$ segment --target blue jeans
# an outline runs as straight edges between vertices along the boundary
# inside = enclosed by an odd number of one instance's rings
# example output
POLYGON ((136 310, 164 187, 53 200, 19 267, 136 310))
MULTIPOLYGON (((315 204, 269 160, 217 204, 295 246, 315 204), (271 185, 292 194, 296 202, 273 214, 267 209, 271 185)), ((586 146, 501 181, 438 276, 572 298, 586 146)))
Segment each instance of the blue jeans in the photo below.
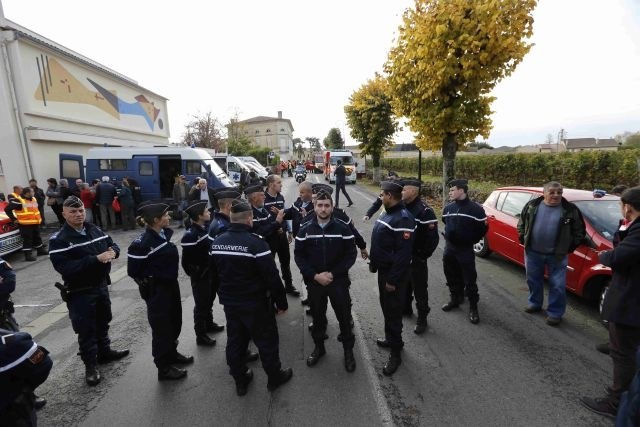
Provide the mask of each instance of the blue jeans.
POLYGON ((542 307, 544 298, 544 289, 543 291, 545 265, 548 271, 549 293, 547 311, 548 316, 556 318, 560 318, 564 315, 566 308, 566 280, 568 256, 566 255, 562 258, 558 260, 557 255, 551 254, 543 254, 527 249, 525 251, 525 263, 527 282, 529 289, 529 295, 528 302, 530 306, 538 308, 542 307))

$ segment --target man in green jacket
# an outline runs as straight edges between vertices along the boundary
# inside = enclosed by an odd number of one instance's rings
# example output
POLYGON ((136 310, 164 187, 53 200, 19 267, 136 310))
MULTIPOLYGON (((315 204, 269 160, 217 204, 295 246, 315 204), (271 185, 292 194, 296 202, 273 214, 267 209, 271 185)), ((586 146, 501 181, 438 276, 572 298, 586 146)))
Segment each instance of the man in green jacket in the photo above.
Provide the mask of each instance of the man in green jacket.
POLYGON ((543 188, 543 196, 537 198, 530 201, 524 206, 517 226, 520 241, 525 247, 525 263, 527 282, 529 289, 528 304, 524 311, 528 313, 534 313, 542 311, 544 274, 546 265, 548 271, 549 291, 549 298, 546 314, 546 323, 551 326, 556 326, 560 323, 566 308, 566 278, 568 258, 568 254, 574 251, 584 241, 586 233, 584 221, 578 207, 562 197, 563 189, 559 182, 552 181, 545 184, 543 188))

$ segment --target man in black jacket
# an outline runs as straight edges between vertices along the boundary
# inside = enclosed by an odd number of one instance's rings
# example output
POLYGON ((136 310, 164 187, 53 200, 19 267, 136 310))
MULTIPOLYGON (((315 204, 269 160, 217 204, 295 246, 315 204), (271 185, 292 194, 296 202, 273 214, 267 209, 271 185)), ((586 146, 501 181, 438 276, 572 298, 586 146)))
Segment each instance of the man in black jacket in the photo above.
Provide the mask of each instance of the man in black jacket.
POLYGON ((340 191, 342 191, 344 195, 347 199, 348 203, 347 207, 354 205, 349 195, 346 191, 345 184, 346 186, 346 170, 341 160, 337 160, 337 166, 334 173, 336 186, 335 205, 336 208, 339 207, 339 199, 340 191))
POLYGON ((74 196, 69 196, 63 204, 63 214, 65 221, 59 232, 50 237, 50 259, 56 271, 62 275, 64 290, 61 290, 63 300, 67 303, 72 326, 78 337, 81 358, 86 367, 85 378, 88 385, 95 386, 100 382, 101 376, 97 368, 97 363, 105 363, 122 358, 129 354, 129 350, 116 350, 111 348, 108 332, 110 322, 112 318, 111 303, 107 286, 110 282, 111 261, 119 256, 120 250, 117 244, 97 227, 85 221, 85 211, 82 201, 74 196))
POLYGON ((348 274, 357 256, 353 235, 347 225, 332 218, 332 200, 330 195, 320 191, 316 198, 314 209, 316 216, 302 226, 296 238, 294 255, 296 262, 307 285, 314 327, 312 331, 315 347, 307 361, 308 366, 314 366, 325 353, 324 340, 327 324, 326 311, 329 298, 339 323, 344 351, 344 364, 347 371, 352 373, 355 369, 355 359, 353 354, 354 336, 351 329, 350 300, 349 292, 350 280, 348 274))

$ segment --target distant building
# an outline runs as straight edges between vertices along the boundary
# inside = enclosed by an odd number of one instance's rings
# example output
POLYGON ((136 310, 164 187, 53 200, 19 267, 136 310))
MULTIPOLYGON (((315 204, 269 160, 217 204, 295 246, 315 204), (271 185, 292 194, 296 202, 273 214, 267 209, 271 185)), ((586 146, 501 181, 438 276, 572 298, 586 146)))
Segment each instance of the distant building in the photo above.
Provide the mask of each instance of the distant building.
POLYGON ((567 151, 571 152, 584 151, 617 151, 619 147, 619 143, 611 138, 600 139, 594 138, 576 138, 572 139, 564 139, 563 142, 567 151))
POLYGON ((278 111, 277 117, 259 116, 236 122, 234 121, 228 126, 229 136, 244 136, 252 140, 257 146, 268 148, 284 160, 293 159, 293 133, 294 129, 289 119, 283 118, 282 111, 278 111))

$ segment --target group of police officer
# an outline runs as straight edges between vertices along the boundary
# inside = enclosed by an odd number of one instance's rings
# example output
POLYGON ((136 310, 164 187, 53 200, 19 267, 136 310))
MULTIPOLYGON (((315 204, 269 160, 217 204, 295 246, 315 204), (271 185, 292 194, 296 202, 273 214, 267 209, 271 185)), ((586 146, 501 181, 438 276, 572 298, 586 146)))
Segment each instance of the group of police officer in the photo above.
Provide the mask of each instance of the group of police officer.
MULTIPOLYGON (((327 302, 331 303, 340 327, 339 341, 343 344, 345 370, 352 373, 356 369, 349 271, 359 254, 370 261, 370 270, 377 273, 385 335, 376 344, 392 351, 382 370, 385 375, 392 375, 401 364, 402 334, 402 316, 411 305, 411 293, 415 295, 418 315, 414 332, 421 335, 427 328, 428 303, 427 262, 439 242, 437 220, 433 211, 419 196, 421 182, 416 179, 392 179, 382 182, 380 197, 368 213, 366 219, 382 205, 385 211, 376 219, 371 238, 371 254, 367 252, 366 243, 346 213, 333 205, 332 188, 325 184, 300 183, 298 200, 287 209, 281 192, 282 182, 278 175, 270 175, 265 189, 259 184, 244 189, 245 201, 236 189, 221 189, 214 194, 217 210, 209 211, 207 201, 193 200, 185 209, 188 219, 187 229, 182 238, 182 267, 190 278, 194 297, 194 326, 197 345, 212 346, 217 342, 207 334, 222 331, 225 327, 213 321, 212 305, 217 294, 225 312, 227 335, 226 359, 239 396, 246 394, 254 373, 246 365, 259 357, 248 348, 250 339, 255 344, 268 379, 268 389, 273 391, 292 377, 292 368, 283 369, 279 358, 278 330, 275 316, 288 308, 286 294, 300 296, 291 278, 289 245, 295 237, 294 260, 302 275, 313 320, 311 331, 315 347, 306 362, 309 367, 315 366, 325 354, 327 302), (274 262, 277 254, 280 264, 280 272, 274 262)), ((58 284, 79 342, 80 355, 86 367, 85 380, 92 387, 102 380, 97 365, 126 357, 130 350, 112 348, 108 330, 112 316, 108 288, 111 261, 120 255, 120 249, 110 237, 93 224, 86 222, 83 203, 72 195, 63 204, 64 226, 50 238, 50 258, 54 267, 62 276, 63 284, 58 284)), ((171 240, 169 204, 147 201, 138 207, 138 223, 146 229, 128 248, 128 273, 138 285, 141 297, 145 301, 152 334, 152 354, 160 380, 178 380, 188 375, 181 366, 193 363, 195 359, 176 350, 183 321, 178 278, 180 259, 177 247, 171 240)), ((484 212, 481 206, 467 199, 467 181, 455 180, 450 183, 450 203, 443 212, 445 246, 444 265, 452 299, 441 308, 447 311, 461 305, 465 290, 470 303, 469 320, 478 324, 478 297, 472 246, 486 231, 484 212)))

